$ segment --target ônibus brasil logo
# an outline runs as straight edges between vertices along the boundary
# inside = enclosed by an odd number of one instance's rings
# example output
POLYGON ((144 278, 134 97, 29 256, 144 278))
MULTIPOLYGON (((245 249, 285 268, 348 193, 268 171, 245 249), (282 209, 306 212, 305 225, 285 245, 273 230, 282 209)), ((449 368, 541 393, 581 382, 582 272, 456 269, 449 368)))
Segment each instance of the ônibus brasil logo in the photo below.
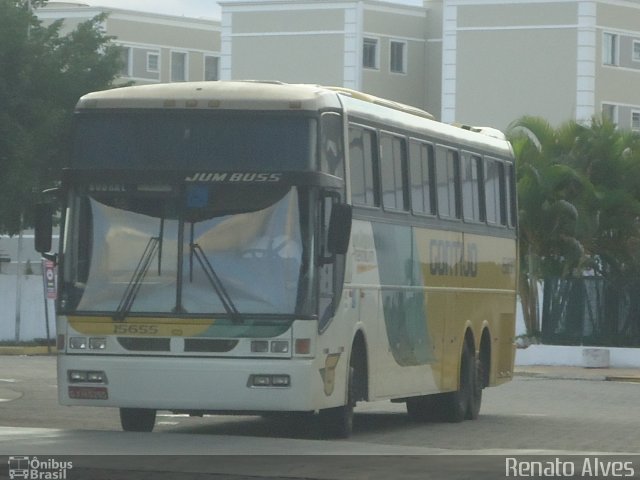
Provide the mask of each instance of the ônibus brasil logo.
POLYGON ((20 456, 10 456, 8 460, 9 474, 9 479, 42 480, 67 480, 67 471, 73 468, 72 461, 60 461, 51 458, 43 459, 38 459, 38 457, 20 456))

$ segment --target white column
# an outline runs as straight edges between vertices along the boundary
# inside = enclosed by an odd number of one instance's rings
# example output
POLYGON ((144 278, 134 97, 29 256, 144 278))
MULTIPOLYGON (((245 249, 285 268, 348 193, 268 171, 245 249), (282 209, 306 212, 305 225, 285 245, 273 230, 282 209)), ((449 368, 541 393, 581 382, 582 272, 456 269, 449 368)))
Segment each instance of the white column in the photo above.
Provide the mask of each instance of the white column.
POLYGON ((575 119, 579 122, 589 122, 592 116, 596 114, 595 95, 595 76, 597 52, 597 36, 596 23, 597 7, 595 1, 580 1, 578 5, 577 50, 576 103, 575 119))
POLYGON ((443 122, 448 123, 454 122, 456 118, 456 85, 457 53, 457 6, 451 4, 451 2, 444 0, 443 13, 443 31, 442 54, 442 107, 441 118, 443 122))

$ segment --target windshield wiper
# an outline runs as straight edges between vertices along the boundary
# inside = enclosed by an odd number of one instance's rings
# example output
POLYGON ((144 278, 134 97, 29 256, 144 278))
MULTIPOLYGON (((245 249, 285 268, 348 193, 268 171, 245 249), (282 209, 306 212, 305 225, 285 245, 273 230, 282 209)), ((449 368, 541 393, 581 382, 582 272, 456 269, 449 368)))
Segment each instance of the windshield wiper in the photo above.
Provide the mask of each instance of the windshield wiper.
POLYGON ((203 249, 197 244, 193 243, 190 245, 192 253, 198 261, 214 290, 220 299, 225 310, 234 323, 242 322, 242 317, 225 288, 216 272, 204 253, 203 249))
POLYGON ((141 285, 158 250, 159 246, 159 237, 151 237, 149 240, 141 257, 126 288, 122 298, 113 317, 113 321, 123 321, 130 311, 132 307, 141 285))

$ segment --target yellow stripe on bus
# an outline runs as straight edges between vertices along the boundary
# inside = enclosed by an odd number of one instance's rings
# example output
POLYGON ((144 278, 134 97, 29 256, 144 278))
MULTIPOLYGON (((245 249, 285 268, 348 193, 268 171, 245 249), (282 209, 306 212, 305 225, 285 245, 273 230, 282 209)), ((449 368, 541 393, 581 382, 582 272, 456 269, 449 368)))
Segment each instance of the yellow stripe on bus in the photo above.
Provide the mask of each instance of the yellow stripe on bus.
POLYGON ((102 317, 86 316, 68 316, 69 326, 78 333, 90 335, 118 335, 141 336, 182 336, 189 337, 201 335, 214 324, 215 319, 191 319, 151 317, 131 317, 121 322, 114 322, 112 318, 107 316, 102 317))

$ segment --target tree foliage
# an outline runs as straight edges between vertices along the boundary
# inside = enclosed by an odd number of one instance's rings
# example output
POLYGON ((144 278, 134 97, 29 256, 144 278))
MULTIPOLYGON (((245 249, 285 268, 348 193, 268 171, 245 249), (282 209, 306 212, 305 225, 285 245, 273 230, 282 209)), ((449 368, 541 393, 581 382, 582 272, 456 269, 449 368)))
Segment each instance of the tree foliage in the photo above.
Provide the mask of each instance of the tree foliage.
POLYGON ((537 282, 546 277, 582 276, 587 271, 619 281, 640 273, 640 135, 619 129, 610 122, 594 118, 589 126, 572 121, 554 128, 541 118, 523 117, 511 125, 508 134, 513 145, 517 163, 520 241, 520 277, 519 288, 528 334, 538 334, 540 329, 537 282))
MULTIPOLYGON (((20 230, 22 216, 28 225, 31 208, 41 190, 54 184, 69 152, 71 115, 77 99, 87 92, 111 87, 120 69, 120 51, 100 29, 105 17, 101 15, 81 24, 69 34, 62 35, 63 21, 58 21, 48 25, 42 24, 24 2, 15 0, 0 0, 0 172, 0 233, 15 234, 20 230)), ((33 7, 42 6, 44 2, 31 1, 33 7)))

